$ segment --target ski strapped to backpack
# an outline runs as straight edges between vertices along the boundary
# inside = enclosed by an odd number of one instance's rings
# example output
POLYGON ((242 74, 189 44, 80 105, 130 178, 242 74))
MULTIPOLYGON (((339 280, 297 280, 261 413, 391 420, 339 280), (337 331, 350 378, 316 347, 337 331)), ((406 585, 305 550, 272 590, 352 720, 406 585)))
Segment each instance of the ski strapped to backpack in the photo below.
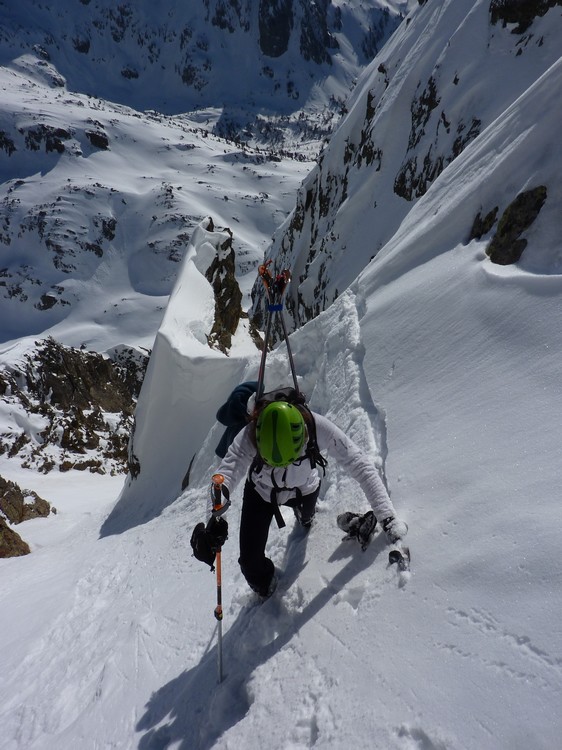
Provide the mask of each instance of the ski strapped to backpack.
POLYGON ((290 271, 286 269, 274 276, 270 272, 269 267, 273 261, 270 260, 259 266, 258 273, 263 282, 266 294, 267 308, 266 325, 262 353, 258 375, 258 385, 256 395, 257 402, 263 394, 266 358, 270 342, 274 315, 277 315, 280 322, 284 341, 287 348, 288 358, 295 390, 299 393, 299 389, 291 350, 283 313, 283 302, 286 290, 291 277, 290 271))
MULTIPOLYGON (((284 298, 287 287, 291 279, 290 270, 283 270, 280 274, 273 275, 270 270, 271 260, 259 266, 258 272, 265 288, 267 307, 265 334, 256 390, 255 413, 259 412, 270 403, 284 401, 296 406, 302 414, 307 430, 308 436, 305 454, 301 460, 309 460, 312 470, 319 466, 325 471, 327 463, 318 446, 314 417, 306 402, 306 397, 299 389, 293 357, 283 313, 284 298), (279 320, 288 357, 294 387, 279 388, 264 394, 265 365, 271 337, 273 320, 276 315, 279 320)), ((279 528, 286 526, 277 502, 277 495, 280 491, 292 488, 274 486, 271 497, 275 517, 279 528)), ((250 469, 248 481, 252 482, 252 473, 263 470, 264 460, 257 454, 250 469)), ((300 492, 299 488, 294 488, 298 498, 300 492)))
POLYGON ((270 260, 258 267, 258 273, 264 285, 267 303, 265 332, 257 381, 247 381, 238 385, 230 394, 227 400, 219 409, 215 418, 226 428, 214 452, 223 459, 234 438, 238 433, 252 419, 248 407, 248 400, 254 393, 258 397, 263 396, 266 358, 270 346, 274 316, 278 316, 281 323, 281 327, 287 348, 290 367, 294 384, 294 390, 298 395, 302 403, 306 401, 299 391, 293 360, 283 315, 283 301, 286 290, 291 277, 290 271, 285 270, 274 276, 270 272, 269 267, 273 261, 270 260))
MULTIPOLYGON (((327 463, 318 446, 315 420, 306 402, 306 398, 299 388, 291 349, 283 314, 283 300, 291 276, 289 271, 285 270, 274 276, 269 270, 272 260, 259 266, 258 273, 263 282, 266 294, 267 308, 265 334, 257 381, 248 381, 237 386, 217 413, 217 418, 227 429, 215 451, 220 457, 224 457, 235 435, 249 422, 256 422, 258 414, 271 403, 282 401, 295 406, 300 412, 306 425, 307 439, 305 452, 297 463, 308 459, 312 470, 319 466, 325 471, 327 463), (294 386, 278 388, 264 394, 264 384, 266 361, 271 339, 274 316, 280 320, 281 328, 286 346, 294 386), (255 401, 252 409, 248 409, 248 398, 255 391, 255 401)), ((294 490, 298 501, 302 495, 300 489, 276 485, 274 475, 272 475, 273 487, 271 494, 271 501, 277 523, 280 528, 285 525, 276 497, 281 491, 294 490)), ((249 471, 248 480, 253 485, 252 474, 262 472, 265 462, 257 452, 249 471)))
POLYGON ((283 301, 287 286, 291 278, 290 270, 285 270, 273 277, 269 269, 272 261, 270 260, 260 266, 258 272, 266 288, 267 307, 266 329, 258 378, 255 406, 258 411, 274 401, 285 401, 297 407, 303 416, 308 432, 308 438, 306 456, 310 461, 313 469, 318 465, 325 469, 327 462, 318 448, 315 422, 311 411, 306 402, 306 397, 299 389, 291 348, 283 314, 283 301), (264 393, 264 386, 265 366, 271 333, 272 321, 274 313, 279 318, 287 351, 294 387, 279 388, 274 391, 264 393))

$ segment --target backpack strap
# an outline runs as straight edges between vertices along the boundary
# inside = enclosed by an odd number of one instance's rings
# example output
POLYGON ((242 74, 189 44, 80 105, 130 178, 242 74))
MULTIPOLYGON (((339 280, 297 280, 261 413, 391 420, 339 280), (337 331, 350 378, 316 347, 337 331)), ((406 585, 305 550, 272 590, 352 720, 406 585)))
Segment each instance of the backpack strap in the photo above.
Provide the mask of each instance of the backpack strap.
MULTIPOLYGON (((273 486, 270 495, 270 500, 276 521, 279 528, 285 527, 286 525, 279 507, 279 504, 277 498, 280 491, 287 488, 280 488, 276 482, 273 468, 272 471, 272 480, 273 486)), ((255 483, 252 478, 252 474, 255 472, 259 473, 264 468, 264 462, 259 453, 257 453, 252 463, 249 471, 247 480, 251 487, 255 488, 255 483)))
POLYGON ((316 424, 312 412, 306 403, 303 402, 296 405, 302 413, 306 414, 305 421, 308 431, 308 439, 306 451, 306 456, 310 461, 312 470, 319 466, 323 469, 324 476, 326 475, 327 459, 322 455, 317 442, 316 424))
POLYGON ((277 523, 278 528, 282 528, 286 526, 286 524, 281 513, 278 502, 277 497, 282 488, 279 487, 275 480, 274 471, 272 468, 272 473, 271 477, 272 479, 273 487, 271 491, 270 498, 271 504, 273 508, 273 513, 277 523))

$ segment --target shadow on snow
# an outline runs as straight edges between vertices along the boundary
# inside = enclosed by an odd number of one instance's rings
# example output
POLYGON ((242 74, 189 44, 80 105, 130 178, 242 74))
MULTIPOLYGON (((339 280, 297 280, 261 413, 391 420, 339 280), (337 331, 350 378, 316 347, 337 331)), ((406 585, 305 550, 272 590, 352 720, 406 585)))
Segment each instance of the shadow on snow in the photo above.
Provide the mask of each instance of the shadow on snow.
POLYGON ((292 612, 283 605, 283 595, 293 584, 306 565, 305 558, 308 536, 303 536, 302 530, 295 528, 289 536, 279 588, 272 598, 260 604, 243 607, 223 638, 224 681, 217 685, 217 646, 210 643, 199 664, 170 681, 151 696, 144 715, 137 724, 136 730, 145 733, 139 741, 138 750, 165 750, 172 742, 177 750, 211 750, 218 738, 243 719, 249 710, 253 701, 248 691, 248 685, 256 669, 264 664, 289 643, 295 633, 322 611, 333 596, 354 578, 359 572, 372 564, 383 546, 375 539, 365 553, 361 553, 355 543, 342 543, 330 560, 350 556, 348 562, 300 612, 292 612))

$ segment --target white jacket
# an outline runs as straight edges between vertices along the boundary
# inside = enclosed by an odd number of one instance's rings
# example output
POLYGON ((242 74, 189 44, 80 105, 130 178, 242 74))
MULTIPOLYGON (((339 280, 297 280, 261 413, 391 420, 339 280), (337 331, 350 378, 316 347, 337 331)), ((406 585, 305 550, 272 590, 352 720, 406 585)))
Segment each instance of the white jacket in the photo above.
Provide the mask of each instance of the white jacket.
MULTIPOLYGON (((345 433, 329 420, 317 413, 313 413, 316 426, 316 436, 319 449, 348 470, 350 475, 359 483, 371 505, 376 517, 381 520, 396 515, 388 494, 376 468, 345 433)), ((281 488, 276 497, 278 504, 283 504, 296 497, 297 487, 304 496, 316 490, 320 482, 318 469, 312 469, 309 459, 305 457, 298 462, 282 468, 273 468, 265 464, 259 472, 254 471, 251 478, 255 485, 255 489, 265 501, 270 502, 273 487, 281 488)), ((244 476, 248 473, 256 454, 256 449, 250 437, 250 424, 234 439, 216 473, 224 475, 224 484, 232 492, 244 476)))

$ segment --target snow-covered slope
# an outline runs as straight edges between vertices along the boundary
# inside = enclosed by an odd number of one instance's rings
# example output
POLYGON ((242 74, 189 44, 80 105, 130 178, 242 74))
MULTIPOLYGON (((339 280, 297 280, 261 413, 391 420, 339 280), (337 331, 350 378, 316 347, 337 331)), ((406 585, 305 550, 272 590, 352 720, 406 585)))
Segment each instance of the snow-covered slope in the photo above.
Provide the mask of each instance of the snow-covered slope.
MULTIPOLYGON (((409 205, 409 213, 372 262, 373 285, 381 286, 458 245, 472 247, 477 237, 483 253, 494 233, 499 236, 502 224, 519 223, 519 233, 515 232, 512 243, 521 242, 519 235, 527 230, 522 210, 514 219, 503 213, 517 196, 536 189, 544 192, 544 198, 524 240, 527 245, 518 267, 532 275, 559 274, 562 270, 557 235, 561 189, 558 161, 549 157, 557 143, 560 108, 550 104, 562 94, 562 59, 557 60, 541 75, 541 67, 530 62, 526 67, 527 87, 521 96, 462 150, 415 202, 409 205), (476 218, 495 216, 489 227, 476 232, 476 218), (444 199, 453 193, 455 198, 443 212, 444 199), (410 238, 416 230, 415 242, 410 238)), ((160 424, 170 425, 178 415, 178 403, 163 393, 166 405, 155 407, 154 381, 157 394, 163 366, 171 383, 181 379, 169 370, 172 360, 183 353, 181 368, 196 373, 202 354, 192 352, 193 317, 182 296, 194 286, 193 274, 200 279, 204 268, 196 269, 188 256, 166 314, 182 332, 183 342, 173 335, 173 359, 169 352, 153 357, 140 403, 133 449, 142 467, 144 460, 160 465, 163 453, 171 455, 177 442, 175 435, 154 437, 160 424)), ((288 296, 313 294, 319 309, 326 303, 326 296, 318 295, 319 287, 345 288, 367 263, 363 241, 357 229, 361 223, 380 232, 376 206, 365 206, 364 189, 356 173, 357 196, 347 198, 337 211, 327 202, 329 221, 345 236, 346 250, 342 255, 316 255, 301 285, 293 283, 288 296)), ((441 25, 427 19, 428 8, 421 9, 402 36, 402 29, 397 35, 404 48, 414 49, 427 68, 438 69, 432 57, 437 49, 446 48, 447 30, 469 27, 475 33, 488 28, 488 11, 482 4, 462 16, 461 3, 447 4, 442 9, 450 24, 441 18, 441 25), (435 30, 430 37, 426 32, 428 23, 435 30)), ((163 496, 176 493, 192 459, 207 434, 205 429, 191 438, 190 447, 178 460, 168 462, 169 468, 161 487, 163 496)), ((363 109, 365 101, 371 99, 369 71, 357 89, 363 92, 350 116, 339 127, 327 151, 335 165, 338 143, 353 143, 354 111, 363 109)), ((187 422, 200 405, 199 382, 209 383, 207 373, 188 377, 182 390, 183 418, 187 422)), ((135 507, 146 493, 144 481, 155 481, 152 469, 129 485, 135 507)), ((221 398, 228 394, 228 384, 235 382, 229 371, 242 372, 236 357, 230 357, 220 372, 228 374, 220 391, 221 398)), ((277 269, 289 267, 297 279, 302 258, 282 255, 276 256, 277 269)), ((554 9, 537 21, 541 30, 560 22, 560 14, 554 9)), ((389 103, 387 116, 398 122, 403 92, 393 108, 389 103)), ((380 200, 394 200, 397 196, 389 189, 381 192, 380 200)), ((542 55, 548 60, 553 57, 554 31, 549 36, 551 49, 542 55)), ((156 340, 171 340, 165 323, 156 340)), ((394 229, 392 213, 386 215, 386 232, 394 229)), ((322 235, 323 242, 334 236, 332 232, 322 235)), ((305 220, 315 213, 311 203, 305 220)), ((315 255, 315 249, 306 244, 306 252, 315 255)), ((458 83, 461 99, 467 96, 458 83)), ((220 367, 209 359, 211 369, 220 367)), ((293 225, 298 206, 290 220, 293 225)), ((463 35, 458 44, 467 44, 463 35)), ((455 51, 460 60, 462 48, 455 51)), ((315 169, 308 180, 319 173, 315 169)))
MULTIPOLYGON (((125 502, 104 521, 116 484, 99 488, 82 479, 76 489, 84 499, 97 491, 96 505, 65 496, 47 476, 37 484, 43 495, 56 493, 62 525, 37 521, 28 533, 35 551, 26 559, 3 562, 2 626, 3 722, 7 749, 89 746, 203 748, 342 748, 353 744, 382 749, 556 747, 560 726, 557 709, 562 683, 555 582, 562 572, 554 551, 560 544, 558 477, 560 347, 561 313, 556 290, 535 286, 530 275, 501 277, 486 271, 481 249, 458 247, 432 262, 413 268, 373 296, 371 276, 363 277, 328 311, 293 336, 295 356, 315 407, 336 420, 382 465, 395 505, 408 521, 415 572, 403 588, 387 563, 384 542, 378 537, 366 552, 342 540, 334 518, 342 509, 369 507, 352 481, 332 465, 327 476, 315 526, 306 539, 297 530, 272 530, 269 552, 282 573, 279 594, 265 605, 254 607, 236 564, 240 493, 235 493, 223 565, 225 681, 217 687, 213 575, 190 556, 188 539, 195 522, 205 517, 208 478, 219 431, 213 429, 193 468, 190 488, 163 509, 158 484, 174 466, 162 459, 143 509, 125 502), (34 575, 40 566, 42 589, 57 592, 38 610, 39 593, 34 575), (146 516, 151 502, 157 514, 146 516)), ((206 389, 222 390, 220 369, 200 360, 206 389)), ((186 443, 193 427, 168 411, 161 415, 186 443)), ((272 377, 282 376, 284 360, 281 351, 272 360, 272 377)), ((163 380, 151 396, 161 405, 170 380, 163 380)), ((193 376, 184 370, 187 392, 193 376)))
MULTIPOLYGON (((222 431, 212 416, 231 386, 257 372, 257 359, 241 338, 229 357, 202 344, 212 316, 210 288, 202 274, 222 236, 200 223, 195 231, 163 319, 139 403, 133 445, 141 472, 124 485, 114 477, 36 476, 0 456, 1 474, 32 488, 59 507, 57 516, 27 522, 32 555, 0 562, 3 584, 0 596, 0 714, 3 750, 73 750, 78 747, 202 750, 237 748, 343 750, 350 746, 387 750, 551 750, 559 745, 562 684, 559 592, 562 515, 559 499, 562 321, 562 278, 559 249, 562 152, 557 146, 562 68, 554 59, 548 69, 537 65, 535 77, 427 187, 398 226, 392 223, 381 249, 365 268, 354 257, 360 246, 349 214, 360 193, 341 205, 341 228, 351 233, 349 263, 357 272, 335 302, 291 336, 297 370, 313 406, 343 427, 380 467, 397 510, 408 522, 414 572, 407 580, 388 567, 385 543, 378 535, 365 553, 342 539, 334 520, 340 510, 369 508, 357 485, 333 464, 324 479, 316 522, 307 538, 294 529, 290 511, 285 531, 271 530, 269 553, 281 572, 278 594, 256 607, 236 565, 240 488, 234 493, 223 565, 225 681, 216 684, 215 578, 190 552, 189 537, 194 524, 206 517, 209 477, 217 463, 213 451, 222 431), (505 210, 521 192, 542 186, 547 192, 536 219, 511 241, 528 240, 520 260, 502 267, 485 254, 505 210), (497 204, 497 218, 484 232, 472 230, 478 212, 483 226, 497 204)), ((501 31, 482 22, 489 8, 474 2, 432 3, 422 4, 405 33, 436 7, 449 16, 450 27, 421 25, 404 52, 418 51, 425 70, 433 70, 447 36, 479 19, 479 29, 501 31)), ((561 5, 538 3, 545 12, 528 29, 529 43, 520 56, 505 54, 507 85, 537 32, 559 29, 561 5)), ((287 361, 281 346, 268 360, 267 384, 286 381, 287 361)), ((367 226, 366 206, 360 202, 355 217, 367 226)))
MULTIPOLYGON (((499 143, 497 149, 513 160, 508 171, 495 170, 495 159, 478 182, 469 204, 459 196, 459 214, 455 222, 456 242, 468 242, 475 218, 497 209, 497 220, 521 192, 552 181, 552 154, 559 152, 556 130, 540 131, 543 118, 550 124, 560 113, 560 82, 558 70, 562 24, 559 3, 492 3, 493 15, 488 1, 481 0, 468 6, 463 2, 428 2, 399 30, 372 63, 349 99, 349 113, 318 159, 319 163, 302 184, 294 211, 276 235, 271 252, 280 267, 292 267, 299 282, 293 285, 289 308, 299 325, 325 308, 387 244, 433 184, 450 179, 450 167, 463 152, 481 144, 483 149, 504 122, 504 139, 511 140, 514 126, 521 138, 511 143, 499 143), (551 94, 537 111, 534 90, 540 78, 551 94), (526 129, 517 120, 519 111, 526 112, 529 123, 526 129)), ((535 270, 556 264, 557 253, 550 240, 535 270)), ((524 264, 534 264, 532 254, 541 252, 537 247, 525 253, 524 264)), ((553 195, 547 210, 555 212, 553 195)))
MULTIPOLYGON (((56 2, 48 7, 31 0, 20 4, 2 3, 0 50, 0 318, 2 383, 26 370, 29 358, 38 358, 36 339, 51 336, 64 344, 109 355, 134 347, 135 357, 149 354, 184 252, 202 220, 229 234, 244 311, 249 307, 255 265, 260 262, 274 232, 293 206, 295 190, 310 168, 321 138, 330 131, 354 76, 413 2, 329 5, 212 2, 193 6, 129 4, 56 2), (281 77, 298 73, 296 80, 310 89, 306 98, 263 72, 264 60, 271 58, 281 77), (278 14, 284 14, 291 31, 286 50, 270 45, 278 14), (210 80, 205 87, 192 86, 185 78, 186 54, 210 80), (258 131, 232 127, 234 109, 243 118, 259 117, 258 131), (178 113, 173 116, 159 114, 155 109, 178 113), (151 107, 142 113, 130 105, 151 107), (259 140, 259 149, 244 143, 259 140), (134 64, 138 77, 128 75, 134 64)), ((33 394, 18 386, 17 397, 12 389, 3 408, 10 421, 0 440, 3 451, 23 455, 21 440, 34 452, 46 448, 36 416, 28 414, 33 394)), ((103 456, 65 454, 61 438, 58 452, 64 463, 105 460, 103 456)), ((209 340, 227 350, 213 322, 209 340)))

